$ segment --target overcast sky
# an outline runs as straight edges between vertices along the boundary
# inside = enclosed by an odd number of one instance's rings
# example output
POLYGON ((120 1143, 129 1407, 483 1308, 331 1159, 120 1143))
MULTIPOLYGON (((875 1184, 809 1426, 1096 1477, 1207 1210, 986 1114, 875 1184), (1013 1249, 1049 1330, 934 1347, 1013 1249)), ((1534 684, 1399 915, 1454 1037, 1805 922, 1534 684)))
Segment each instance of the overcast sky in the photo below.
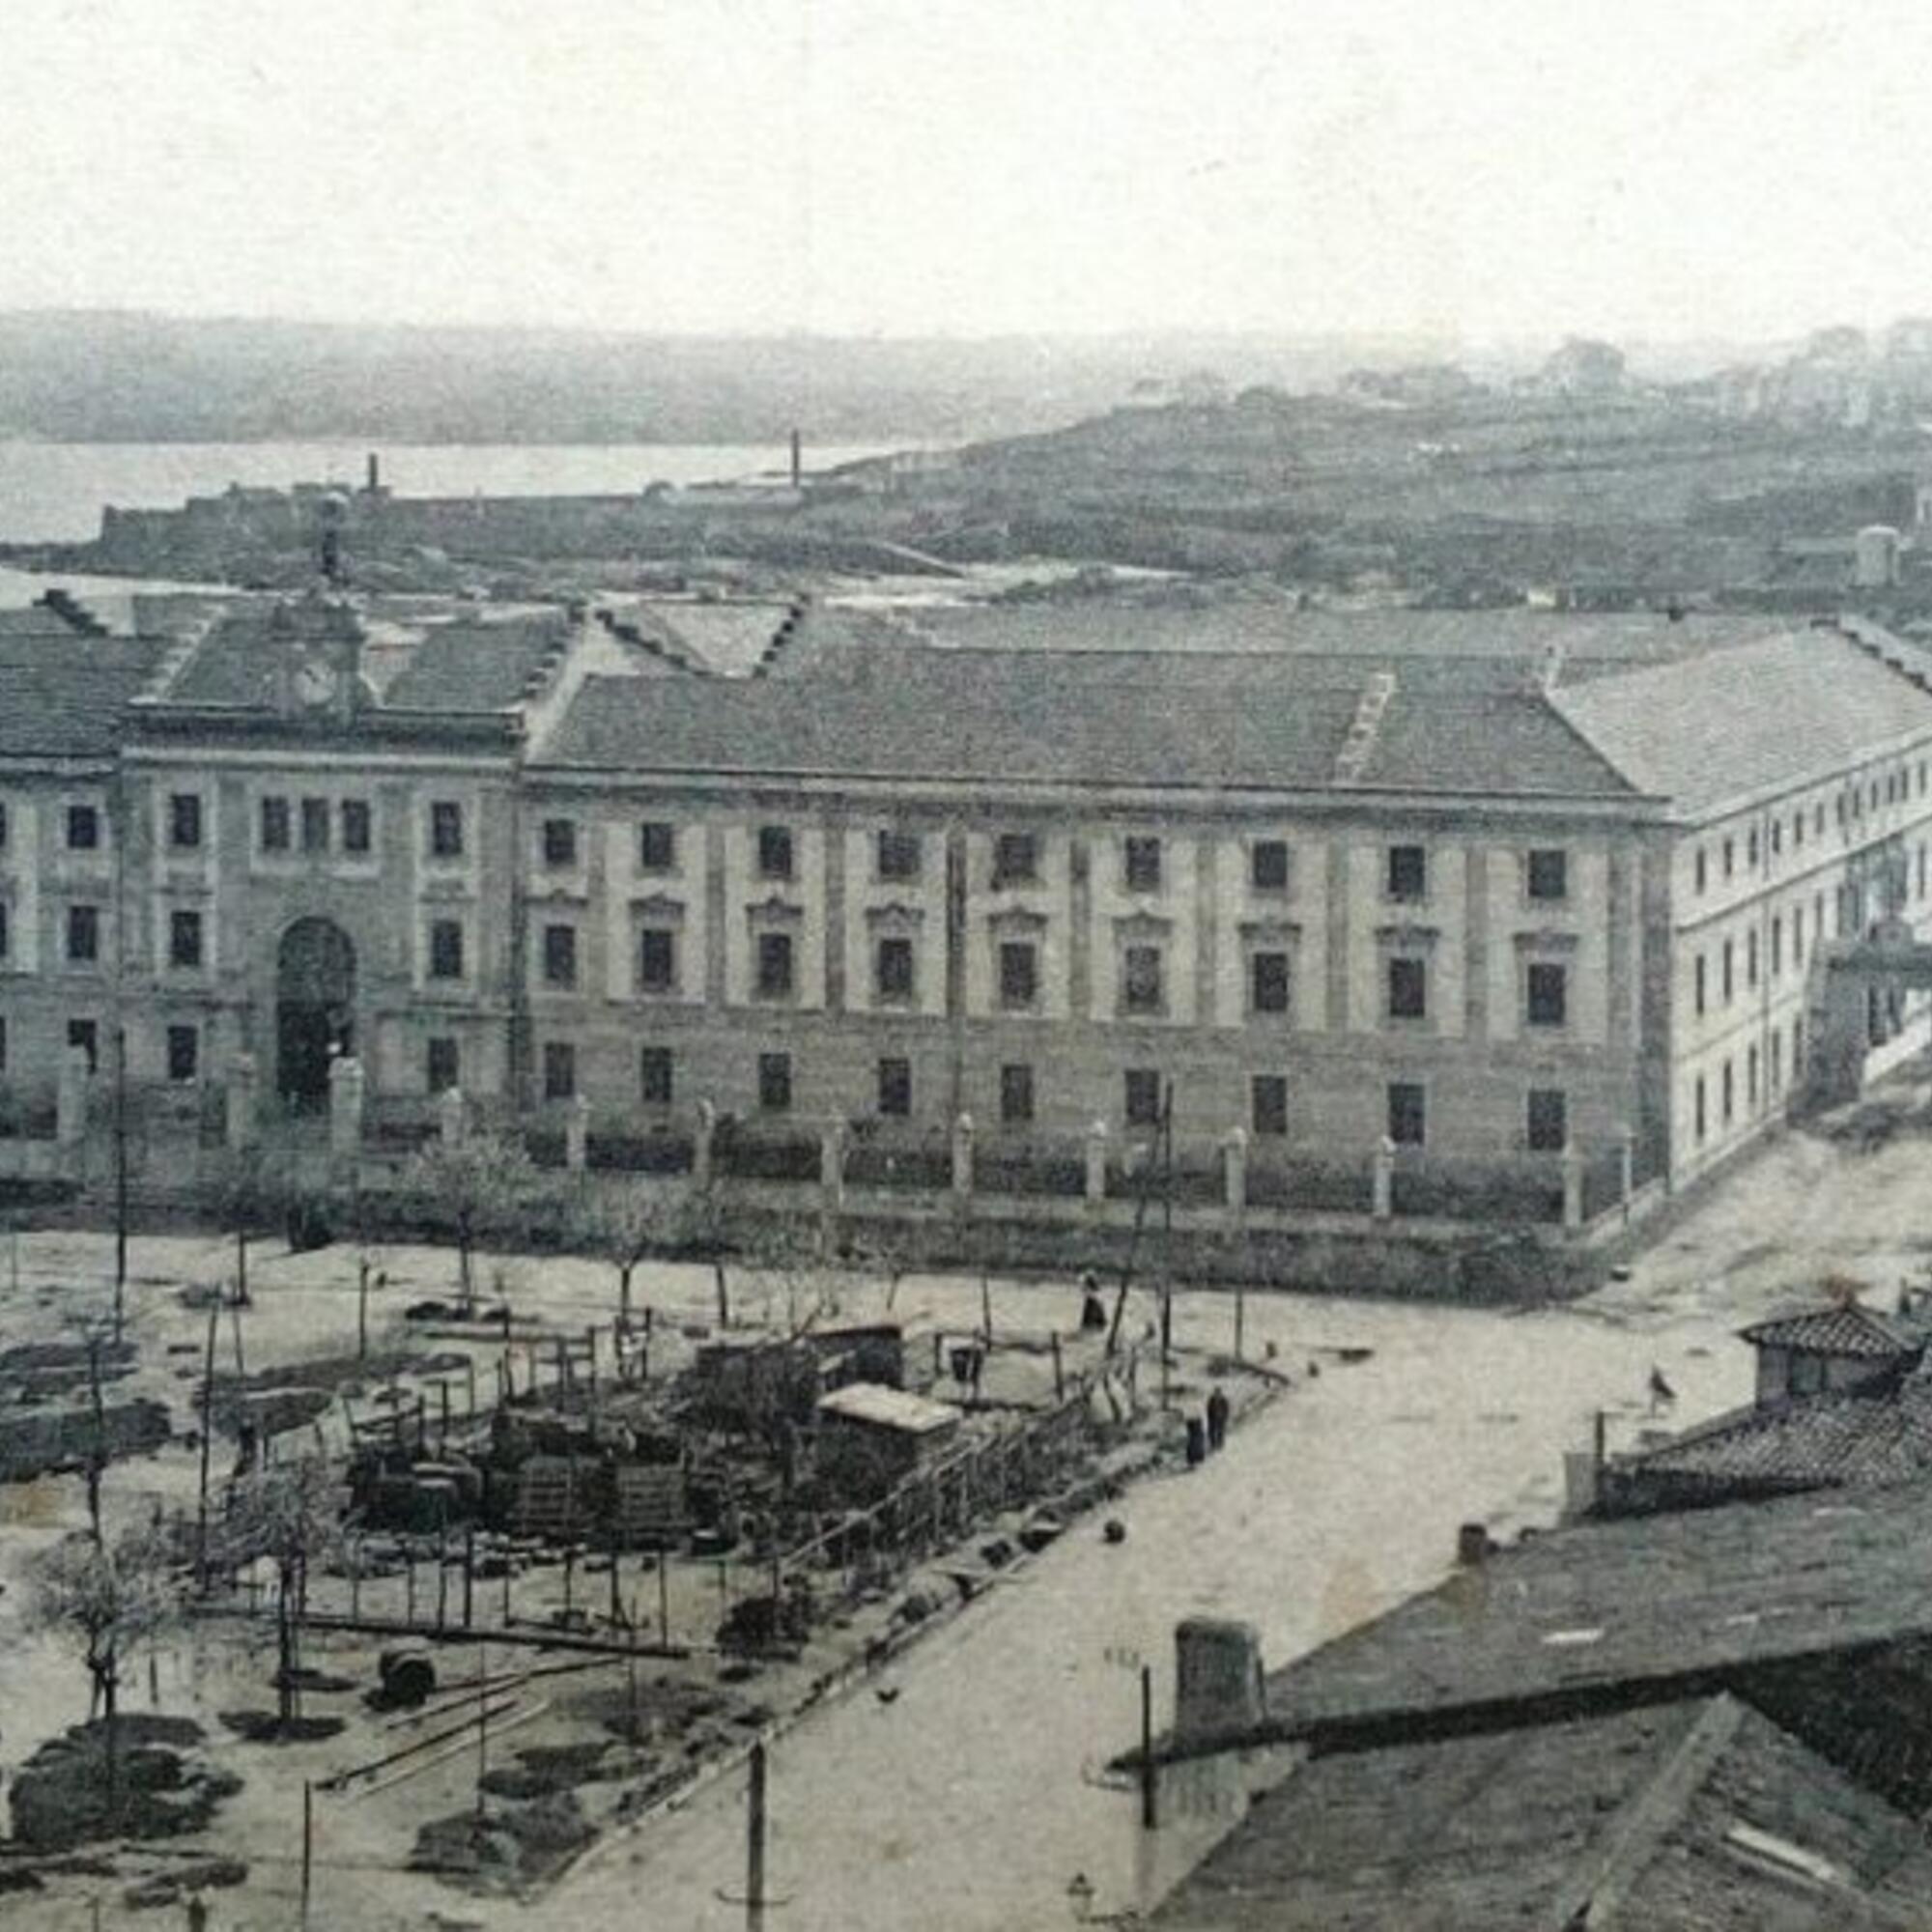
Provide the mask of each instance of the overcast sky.
POLYGON ((1658 337, 1782 335, 1838 318, 1874 324, 1932 302, 1932 5, 1865 0, 0 0, 0 306, 124 306, 204 313, 746 331, 982 332, 1174 327, 1455 331, 1475 339, 1580 330, 1658 337))

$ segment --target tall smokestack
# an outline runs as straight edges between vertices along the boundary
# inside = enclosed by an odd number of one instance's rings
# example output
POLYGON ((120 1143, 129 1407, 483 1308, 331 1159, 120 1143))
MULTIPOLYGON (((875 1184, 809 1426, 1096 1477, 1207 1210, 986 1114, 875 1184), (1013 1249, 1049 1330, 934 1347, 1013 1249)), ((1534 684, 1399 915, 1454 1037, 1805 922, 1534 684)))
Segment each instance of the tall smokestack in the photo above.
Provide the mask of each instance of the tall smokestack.
POLYGON ((380 460, 377 452, 369 452, 366 462, 366 486, 369 495, 374 496, 380 491, 380 460))
POLYGON ((803 447, 801 431, 795 427, 791 430, 789 439, 790 456, 790 478, 792 489, 797 490, 802 487, 803 469, 802 453, 803 447))

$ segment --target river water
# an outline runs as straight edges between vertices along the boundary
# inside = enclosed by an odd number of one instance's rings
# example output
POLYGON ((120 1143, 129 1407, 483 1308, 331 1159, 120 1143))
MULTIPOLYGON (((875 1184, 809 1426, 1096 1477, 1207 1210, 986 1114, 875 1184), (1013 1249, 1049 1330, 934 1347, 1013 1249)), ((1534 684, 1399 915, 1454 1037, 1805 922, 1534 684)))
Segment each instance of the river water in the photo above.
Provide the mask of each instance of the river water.
MULTIPOLYGON (((360 441, 141 444, 71 443, 0 440, 0 542, 74 542, 98 535, 102 506, 161 508, 179 505, 187 496, 219 494, 231 483, 283 488, 299 481, 359 486, 371 449, 381 457, 383 481, 403 497, 636 493, 656 480, 682 485, 782 471, 790 460, 784 445, 394 445, 360 441)), ((807 468, 820 469, 914 443, 805 446, 807 468)))

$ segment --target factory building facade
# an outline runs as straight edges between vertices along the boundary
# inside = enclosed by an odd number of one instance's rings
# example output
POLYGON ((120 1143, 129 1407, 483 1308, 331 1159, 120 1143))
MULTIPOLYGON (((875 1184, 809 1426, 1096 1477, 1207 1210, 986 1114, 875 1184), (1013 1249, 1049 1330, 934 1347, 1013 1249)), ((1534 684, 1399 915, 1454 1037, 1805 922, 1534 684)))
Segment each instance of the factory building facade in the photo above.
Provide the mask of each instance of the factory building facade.
MULTIPOLYGON (((886 638, 824 609, 790 616, 753 676, 719 676, 636 624, 558 612, 433 623, 400 642, 325 598, 234 612, 191 643, 0 639, 4 707, 0 1090, 18 1131, 43 1119, 74 1048, 106 1072, 112 1043, 148 1109, 209 1121, 246 1065, 266 1116, 323 1107, 335 1061, 360 1063, 372 1120, 423 1121, 448 1087, 500 1115, 551 1126, 575 1110, 606 1140, 688 1141, 701 1102, 747 1144, 804 1150, 838 1121, 869 1164, 940 1176, 963 1117, 987 1187, 1071 1192, 1096 1137, 1117 1164, 1171 1135, 1173 1166, 1210 1194, 1236 1130, 1257 1206, 1350 1208, 1385 1142, 1406 1208, 1520 1219, 1550 1200, 1564 1157, 1585 1169, 1593 1212, 1634 1179, 1688 1179, 1780 1120, 1800 1091, 1827 952, 1885 921, 1925 927, 1932 700, 1898 641, 1853 629, 1540 613, 1200 614, 1179 637, 1118 611, 1110 647, 1055 648, 1052 622, 886 638)), ((1912 1000, 1874 995, 1872 1065, 1910 1049, 1924 1030, 1912 1000)))

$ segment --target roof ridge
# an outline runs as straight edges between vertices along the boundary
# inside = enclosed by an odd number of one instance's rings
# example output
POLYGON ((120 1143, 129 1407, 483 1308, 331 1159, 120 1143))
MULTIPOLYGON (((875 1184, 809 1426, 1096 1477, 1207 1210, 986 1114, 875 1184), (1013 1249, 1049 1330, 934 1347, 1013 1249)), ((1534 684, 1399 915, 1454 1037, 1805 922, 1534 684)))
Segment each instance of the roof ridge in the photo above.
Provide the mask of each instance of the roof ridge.
POLYGON ((1561 1890, 1543 1922, 1549 1932, 1598 1932, 1616 1923, 1625 1897, 1668 1832, 1681 1821, 1693 1796, 1732 1745, 1745 1716, 1745 1706, 1725 1691, 1712 1697, 1691 1727, 1663 1763, 1620 1808, 1584 1871, 1561 1890))

